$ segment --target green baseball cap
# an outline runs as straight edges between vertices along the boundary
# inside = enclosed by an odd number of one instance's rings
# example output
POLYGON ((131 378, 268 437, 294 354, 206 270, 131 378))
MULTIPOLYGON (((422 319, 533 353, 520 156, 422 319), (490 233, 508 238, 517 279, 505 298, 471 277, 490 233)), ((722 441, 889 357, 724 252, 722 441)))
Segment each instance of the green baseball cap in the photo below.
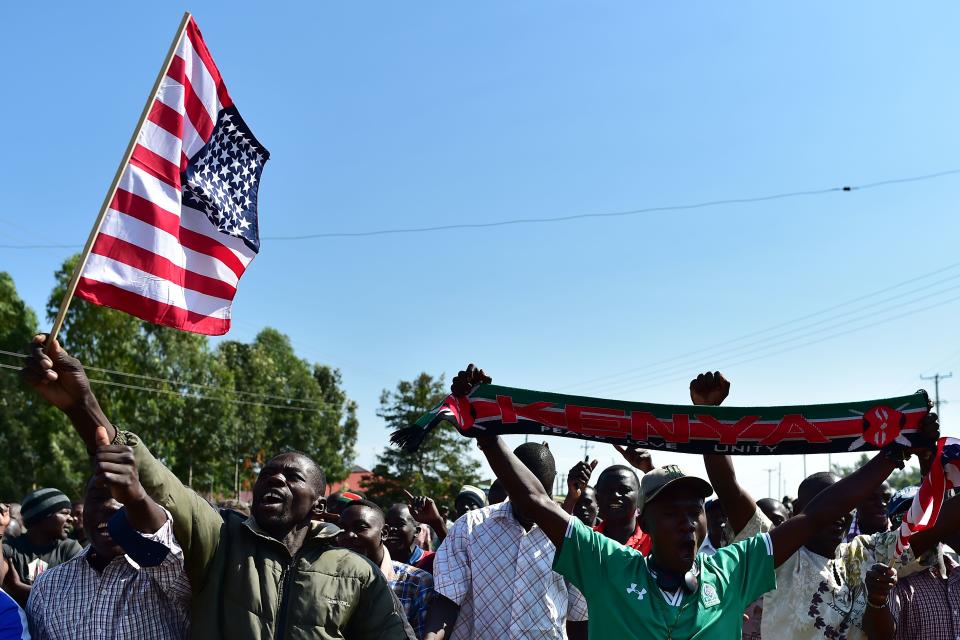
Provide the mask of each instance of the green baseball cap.
POLYGON ((640 488, 640 494, 638 500, 638 512, 642 512, 646 504, 652 502, 660 492, 669 486, 681 483, 687 486, 701 497, 705 499, 713 494, 713 488, 708 482, 698 477, 686 475, 677 465, 666 465, 654 469, 642 477, 640 488))

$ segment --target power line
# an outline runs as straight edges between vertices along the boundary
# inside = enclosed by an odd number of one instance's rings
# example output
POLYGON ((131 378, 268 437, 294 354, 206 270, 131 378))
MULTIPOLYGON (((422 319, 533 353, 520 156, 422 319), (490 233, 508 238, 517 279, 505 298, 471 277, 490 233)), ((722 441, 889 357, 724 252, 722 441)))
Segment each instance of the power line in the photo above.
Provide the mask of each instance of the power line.
MULTIPOLYGON (((960 300, 960 295, 920 308, 911 310, 901 314, 879 320, 803 343, 768 353, 738 361, 725 363, 718 369, 727 369, 758 360, 770 357, 816 344, 832 339, 867 329, 952 303, 960 300)), ((651 384, 625 389, 621 393, 632 392, 651 388, 674 382, 686 380, 688 376, 668 380, 662 380, 651 384)), ((771 345, 767 348, 771 348, 778 345, 771 345)))
POLYGON ((265 237, 264 240, 300 240, 324 238, 353 238, 368 237, 392 234, 406 234, 453 230, 458 229, 474 229, 489 228, 523 224, 536 224, 562 222, 583 219, 619 217, 650 213, 689 210, 734 204, 747 204, 840 192, 850 192, 897 184, 929 180, 960 173, 959 168, 934 173, 886 180, 855 186, 845 186, 787 192, 762 196, 721 199, 689 204, 648 207, 622 211, 578 214, 537 218, 521 218, 485 223, 462 223, 421 227, 384 229, 360 232, 334 232, 298 235, 265 237))
POLYGON ((905 286, 960 267, 960 262, 956 262, 931 271, 870 292, 808 314, 755 331, 750 332, 729 340, 636 367, 590 379, 583 382, 558 387, 557 390, 616 386, 621 383, 613 380, 641 372, 652 372, 629 378, 633 381, 640 378, 661 374, 679 366, 688 367, 692 357, 695 361, 705 357, 713 358, 719 355, 743 350, 776 337, 780 337, 864 310, 892 300, 896 300, 929 288, 955 280, 960 274, 956 274, 933 283, 929 283, 874 303, 793 329, 743 345, 729 349, 723 348, 769 332, 802 322, 901 288, 905 286), (595 384, 603 381, 611 381, 600 385, 595 384), (679 363, 664 367, 670 363, 679 363))
POLYGON ((907 295, 911 295, 927 287, 914 290, 893 298, 884 299, 863 307, 799 327, 793 330, 772 335, 742 346, 723 350, 706 356, 701 356, 663 368, 638 375, 630 379, 604 385, 606 389, 619 387, 625 384, 635 384, 639 381, 675 372, 701 363, 704 358, 716 359, 721 356, 739 357, 826 332, 861 321, 863 317, 853 317, 837 322, 836 320, 855 313, 860 314, 874 307, 886 305, 878 314, 883 314, 901 308, 911 306, 924 300, 937 297, 944 293, 960 289, 959 284, 906 300, 901 299, 907 295), (827 326, 802 333, 796 333, 828 322, 827 326), (888 304, 895 300, 902 300, 894 304, 888 304), (762 343, 774 341, 771 345, 762 343))
MULTIPOLYGON (((134 390, 177 396, 190 399, 209 401, 224 402, 241 405, 256 406, 267 408, 305 412, 319 412, 318 408, 295 407, 234 399, 214 397, 197 394, 183 393, 171 390, 146 387, 137 385, 131 385, 114 381, 94 378, 87 378, 90 382, 134 390)), ((0 363, 0 369, 17 371, 21 369, 17 366, 0 363)))
MULTIPOLYGON (((168 384, 174 386, 188 387, 213 390, 229 394, 239 395, 311 404, 321 407, 335 407, 329 403, 322 401, 302 399, 298 398, 255 392, 249 392, 231 389, 219 386, 197 383, 191 383, 109 369, 92 366, 84 365, 84 369, 122 376, 168 384)), ((0 354, 21 358, 27 358, 29 354, 0 350, 0 354)))
MULTIPOLYGON (((844 186, 786 192, 759 196, 718 199, 694 203, 648 207, 619 211, 586 213, 535 218, 528 217, 489 222, 466 223, 346 232, 329 232, 295 235, 262 236, 262 240, 275 241, 296 241, 312 239, 347 238, 365 238, 385 235, 425 233, 463 229, 481 229, 526 224, 543 224, 585 219, 620 217, 651 213, 691 210, 736 204, 750 204, 785 199, 822 195, 831 193, 860 191, 887 186, 938 179, 960 173, 960 168, 926 174, 878 181, 860 185, 844 186)), ((49 249, 80 248, 78 244, 32 244, 28 245, 2 244, 1 249, 49 249)))

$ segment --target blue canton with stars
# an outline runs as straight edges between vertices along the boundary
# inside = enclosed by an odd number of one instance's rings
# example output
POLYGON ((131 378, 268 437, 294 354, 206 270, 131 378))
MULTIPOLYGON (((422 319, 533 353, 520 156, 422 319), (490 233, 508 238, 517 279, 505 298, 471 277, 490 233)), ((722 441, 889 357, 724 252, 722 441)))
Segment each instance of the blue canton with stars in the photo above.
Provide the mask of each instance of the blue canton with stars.
POLYGON ((213 225, 222 233, 239 238, 256 253, 260 247, 257 207, 258 186, 263 167, 270 154, 256 139, 239 114, 235 106, 220 110, 211 138, 190 160, 182 176, 183 204, 204 213, 213 225))

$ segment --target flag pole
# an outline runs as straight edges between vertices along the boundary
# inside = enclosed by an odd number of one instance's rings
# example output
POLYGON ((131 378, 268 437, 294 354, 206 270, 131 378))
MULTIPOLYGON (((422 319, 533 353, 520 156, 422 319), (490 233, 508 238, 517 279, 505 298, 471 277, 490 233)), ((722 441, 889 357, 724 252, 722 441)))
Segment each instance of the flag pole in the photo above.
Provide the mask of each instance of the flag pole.
POLYGON ((181 38, 192 15, 188 12, 184 12, 181 22, 157 77, 110 186, 104 199, 97 217, 76 265, 46 343, 46 349, 49 351, 61 329, 80 278, 109 207, 112 202, 124 171, 132 155, 140 133, 149 114, 162 82, 168 71, 181 38))

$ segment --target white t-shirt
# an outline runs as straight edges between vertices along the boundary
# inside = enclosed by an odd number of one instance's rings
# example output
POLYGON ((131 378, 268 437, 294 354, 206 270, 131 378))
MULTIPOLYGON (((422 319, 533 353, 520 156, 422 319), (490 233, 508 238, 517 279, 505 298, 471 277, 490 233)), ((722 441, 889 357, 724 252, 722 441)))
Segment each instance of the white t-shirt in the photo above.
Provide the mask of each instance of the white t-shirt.
MULTIPOLYGON (((776 569, 777 589, 764 595, 761 628, 761 636, 766 640, 789 638, 793 640, 820 640, 843 637, 847 640, 865 640, 866 636, 862 628, 862 620, 866 605, 866 590, 862 579, 874 563, 894 565, 896 532, 857 536, 851 542, 839 544, 834 559, 821 556, 803 547, 776 569)), ((752 519, 736 537, 735 542, 772 529, 771 523, 758 508, 752 519)), ((924 566, 908 551, 903 563, 896 567, 900 578, 921 570, 924 566)))

